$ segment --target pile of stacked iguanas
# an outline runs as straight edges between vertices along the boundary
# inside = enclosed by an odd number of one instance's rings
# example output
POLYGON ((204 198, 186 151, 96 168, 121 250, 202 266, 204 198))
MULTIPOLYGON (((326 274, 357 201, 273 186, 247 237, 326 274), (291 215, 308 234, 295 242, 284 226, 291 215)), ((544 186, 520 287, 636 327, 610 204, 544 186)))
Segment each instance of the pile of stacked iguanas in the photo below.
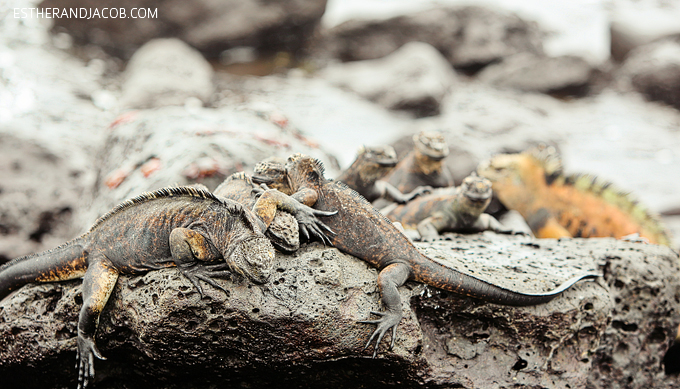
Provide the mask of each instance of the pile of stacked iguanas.
POLYGON ((87 386, 94 376, 94 357, 104 359, 95 344, 95 335, 100 315, 120 274, 135 274, 176 265, 202 295, 201 281, 222 289, 213 278, 239 274, 256 283, 267 283, 274 259, 274 247, 286 254, 298 250, 301 241, 319 240, 367 262, 380 270, 377 281, 385 311, 372 313, 380 318, 360 322, 377 325, 365 347, 374 344, 373 358, 384 335, 391 329, 391 348, 395 342, 396 328, 402 317, 402 303, 397 289, 409 279, 459 294, 503 305, 525 306, 548 302, 579 280, 599 276, 591 273, 579 274, 548 293, 530 294, 511 291, 444 266, 423 255, 399 227, 416 228, 424 240, 435 240, 443 231, 472 232, 490 230, 500 233, 515 233, 484 212, 492 197, 492 188, 506 205, 521 212, 538 237, 587 236, 622 236, 637 232, 651 242, 668 244, 668 236, 654 218, 608 186, 586 176, 564 177, 548 147, 519 154, 496 156, 456 187, 443 161, 449 151, 441 133, 424 132, 414 136, 415 148, 399 164, 392 147, 362 148, 354 164, 336 181, 325 179, 323 163, 309 156, 294 154, 285 161, 274 158, 258 163, 252 177, 242 172, 230 176, 212 192, 201 185, 165 188, 127 200, 97 220, 88 232, 52 250, 15 259, 0 267, 0 299, 27 283, 59 281, 83 277, 83 306, 79 314, 77 344, 79 388, 87 386), (380 212, 369 201, 393 201, 380 212))

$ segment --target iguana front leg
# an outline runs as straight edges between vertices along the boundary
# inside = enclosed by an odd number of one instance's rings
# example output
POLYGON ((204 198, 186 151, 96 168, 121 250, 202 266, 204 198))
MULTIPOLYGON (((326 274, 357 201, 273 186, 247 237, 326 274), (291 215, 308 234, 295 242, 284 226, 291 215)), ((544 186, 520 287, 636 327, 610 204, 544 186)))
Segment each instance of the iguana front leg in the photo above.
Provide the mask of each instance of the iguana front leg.
POLYGON ((204 295, 203 290, 198 280, 202 280, 216 288, 220 289, 226 292, 224 288, 214 281, 212 277, 223 277, 232 274, 228 271, 224 270, 213 270, 213 268, 204 266, 198 266, 198 261, 207 262, 217 261, 222 258, 222 255, 210 240, 197 231, 185 228, 176 228, 171 231, 169 239, 170 249, 173 260, 180 270, 192 283, 197 288, 202 298, 204 295))
POLYGON ((378 276, 377 280, 382 302, 386 309, 385 312, 378 312, 372 311, 371 314, 381 316, 381 319, 373 320, 359 321, 359 323, 372 324, 378 325, 363 349, 366 350, 375 339, 375 345, 373 354, 373 358, 376 358, 378 347, 386 332, 391 328, 392 334, 390 349, 394 347, 396 336, 396 329, 402 317, 402 306, 398 288, 404 284, 410 275, 410 267, 404 263, 394 263, 382 269, 378 276))
POLYGON ((425 242, 429 242, 434 241, 440 239, 440 232, 444 230, 449 223, 449 221, 444 214, 439 212, 434 213, 417 224, 417 229, 421 237, 421 241, 425 242))
POLYGON ((473 230, 478 232, 485 231, 489 230, 498 233, 503 234, 526 235, 526 233, 522 231, 516 231, 510 228, 506 227, 502 224, 494 217, 488 214, 483 213, 475 222, 472 227, 473 230))
POLYGON ((376 190, 380 197, 396 202, 400 204, 403 204, 423 194, 429 193, 432 191, 432 187, 428 186, 417 186, 414 190, 407 194, 402 193, 401 191, 391 184, 385 181, 377 180, 374 185, 376 190))
POLYGON ((77 343, 77 356, 78 362, 77 367, 79 372, 78 381, 78 389, 84 389, 94 377, 94 357, 105 359, 101 354, 96 346, 95 337, 100 315, 116 283, 119 273, 109 261, 103 258, 96 258, 89 262, 88 268, 83 279, 82 289, 83 305, 79 313, 77 343))
POLYGON ((269 189, 260 196, 253 208, 253 212, 262 220, 267 229, 274 218, 277 209, 290 213, 297 219, 300 230, 307 239, 312 235, 318 238, 325 244, 330 244, 330 240, 323 230, 329 233, 334 234, 332 230, 317 218, 319 216, 330 216, 335 215, 338 211, 329 212, 314 209, 290 196, 288 196, 274 189, 269 189))

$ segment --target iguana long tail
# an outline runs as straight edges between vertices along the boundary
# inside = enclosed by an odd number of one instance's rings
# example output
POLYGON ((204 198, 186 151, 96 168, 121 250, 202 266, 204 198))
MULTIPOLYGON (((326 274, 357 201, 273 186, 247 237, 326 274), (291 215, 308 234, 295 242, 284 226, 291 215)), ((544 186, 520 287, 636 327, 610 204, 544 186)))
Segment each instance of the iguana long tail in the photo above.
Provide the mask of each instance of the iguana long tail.
POLYGON ((17 258, 5 264, 0 267, 0 300, 16 289, 30 282, 46 282, 67 280, 82 277, 87 269, 87 254, 78 238, 55 248, 39 253, 17 258))
POLYGON ((566 281, 557 288, 545 293, 522 293, 510 290, 490 283, 447 267, 425 257, 412 266, 412 277, 417 281, 458 294, 501 305, 522 306, 538 305, 549 302, 577 282, 583 279, 600 277, 598 273, 585 273, 574 277, 566 281))

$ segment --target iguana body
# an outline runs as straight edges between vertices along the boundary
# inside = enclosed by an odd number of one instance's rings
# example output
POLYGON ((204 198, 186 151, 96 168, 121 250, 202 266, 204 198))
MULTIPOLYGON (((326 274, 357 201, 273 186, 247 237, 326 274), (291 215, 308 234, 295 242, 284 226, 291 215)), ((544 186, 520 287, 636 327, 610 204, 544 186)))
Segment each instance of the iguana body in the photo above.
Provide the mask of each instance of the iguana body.
POLYGON ((392 327, 392 346, 395 339, 396 327, 402 316, 401 300, 397 288, 410 279, 462 295, 500 304, 521 306, 544 303, 552 299, 585 275, 568 281, 554 291, 544 294, 521 294, 489 283, 444 266, 423 255, 392 223, 375 209, 361 196, 340 182, 326 180, 323 175, 324 170, 321 162, 300 154, 296 154, 288 158, 286 169, 290 186, 295 192, 292 196, 301 202, 321 210, 338 210, 337 214, 328 218, 325 223, 337 234, 330 237, 331 243, 338 249, 361 259, 380 270, 378 284, 386 311, 378 314, 382 318, 364 323, 378 324, 376 329, 369 340, 367 346, 375 340, 374 357, 377 352, 377 347, 385 333, 392 327))
POLYGON ((460 187, 436 189, 433 193, 421 196, 402 205, 395 204, 380 211, 390 220, 394 222, 399 222, 406 228, 417 228, 422 240, 427 241, 437 240, 441 232, 456 232, 471 233, 491 230, 500 233, 515 233, 510 229, 506 228, 491 215, 483 213, 492 199, 491 181, 474 174, 464 179, 460 187))
POLYGON ((449 187, 454 185, 453 177, 451 173, 443 162, 443 159, 449 154, 449 149, 443 136, 441 133, 432 131, 424 131, 413 136, 414 144, 414 150, 408 153, 397 165, 383 180, 395 187, 403 193, 408 193, 420 186, 429 186, 434 188, 443 187, 449 187))
POLYGON ((28 283, 61 281, 83 277, 83 306, 79 315, 78 328, 79 387, 85 388, 94 375, 93 357, 102 358, 94 341, 99 317, 120 274, 135 274, 177 265, 203 295, 198 279, 217 287, 222 288, 210 277, 228 275, 230 271, 246 276, 256 283, 267 282, 275 251, 263 233, 271 222, 271 218, 257 218, 257 212, 269 215, 279 208, 299 215, 298 221, 311 222, 314 228, 313 218, 322 214, 298 203, 275 190, 265 191, 252 211, 235 201, 218 197, 206 190, 192 187, 172 187, 146 193, 122 203, 96 221, 89 231, 77 238, 51 250, 15 259, 0 267, 0 298, 4 298, 12 291, 28 283), (213 266, 198 266, 199 262, 207 263, 221 261, 213 266))
POLYGON ((396 153, 391 146, 381 146, 379 147, 362 147, 359 151, 357 157, 350 167, 343 172, 337 179, 356 191, 363 196, 370 202, 382 198, 399 203, 404 203, 425 192, 429 191, 431 187, 418 187, 406 195, 392 185, 385 181, 380 179, 390 172, 396 165, 398 161, 396 153))
POLYGON ((611 237, 620 238, 636 233, 653 243, 670 246, 669 235, 658 218, 626 194, 607 183, 588 175, 577 175, 565 176, 562 171, 561 163, 555 149, 551 147, 538 147, 518 154, 500 154, 479 166, 478 173, 492 181, 494 191, 499 199, 507 208, 517 210, 527 221, 535 235, 540 238, 581 237, 611 237))

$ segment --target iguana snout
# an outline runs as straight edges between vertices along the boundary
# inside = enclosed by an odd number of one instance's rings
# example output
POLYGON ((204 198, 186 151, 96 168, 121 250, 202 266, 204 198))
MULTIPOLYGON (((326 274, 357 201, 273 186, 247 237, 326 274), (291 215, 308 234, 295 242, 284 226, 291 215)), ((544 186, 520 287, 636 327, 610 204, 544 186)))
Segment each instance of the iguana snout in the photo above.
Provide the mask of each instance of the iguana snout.
POLYGON ((263 284, 267 282, 271 274, 275 255, 274 249, 270 241, 265 237, 255 237, 238 243, 230 257, 227 260, 232 270, 247 277, 252 281, 259 284, 263 284))

